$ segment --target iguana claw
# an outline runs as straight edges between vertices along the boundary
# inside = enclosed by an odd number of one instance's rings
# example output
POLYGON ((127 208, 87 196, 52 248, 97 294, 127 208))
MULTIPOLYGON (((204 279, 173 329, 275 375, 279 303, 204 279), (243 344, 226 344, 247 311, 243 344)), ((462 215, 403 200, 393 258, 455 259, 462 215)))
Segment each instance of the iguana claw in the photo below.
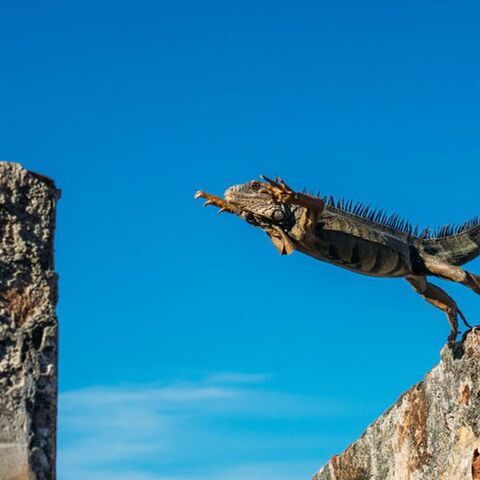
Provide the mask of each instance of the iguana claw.
POLYGON ((232 209, 226 201, 219 197, 214 195, 209 194, 200 190, 195 193, 194 199, 202 198, 207 200, 205 202, 203 205, 205 207, 211 205, 215 206, 220 208, 218 214, 225 212, 233 213, 232 209))

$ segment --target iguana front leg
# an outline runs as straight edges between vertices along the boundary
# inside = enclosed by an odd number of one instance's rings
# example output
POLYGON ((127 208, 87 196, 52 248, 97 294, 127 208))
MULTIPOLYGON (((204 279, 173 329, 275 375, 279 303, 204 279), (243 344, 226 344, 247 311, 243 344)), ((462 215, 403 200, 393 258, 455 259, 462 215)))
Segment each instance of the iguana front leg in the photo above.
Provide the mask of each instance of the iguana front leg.
POLYGON ((304 208, 305 210, 300 223, 303 229, 312 233, 324 209, 325 203, 321 198, 315 197, 304 193, 296 192, 289 187, 282 179, 277 177, 276 180, 272 180, 265 176, 261 175, 261 178, 269 184, 265 187, 270 191, 274 200, 278 203, 296 205, 304 208))
POLYGON ((275 181, 263 175, 260 175, 261 178, 269 184, 266 187, 271 193, 274 199, 279 203, 296 205, 318 211, 319 215, 323 211, 324 205, 324 201, 321 199, 304 193, 296 192, 287 185, 281 178, 277 177, 275 181))
POLYGON ((194 197, 195 199, 202 198, 207 199, 203 206, 205 207, 210 205, 218 207, 220 210, 216 213, 220 214, 224 212, 235 214, 239 212, 235 208, 223 199, 217 196, 207 193, 200 190, 196 192, 194 197))

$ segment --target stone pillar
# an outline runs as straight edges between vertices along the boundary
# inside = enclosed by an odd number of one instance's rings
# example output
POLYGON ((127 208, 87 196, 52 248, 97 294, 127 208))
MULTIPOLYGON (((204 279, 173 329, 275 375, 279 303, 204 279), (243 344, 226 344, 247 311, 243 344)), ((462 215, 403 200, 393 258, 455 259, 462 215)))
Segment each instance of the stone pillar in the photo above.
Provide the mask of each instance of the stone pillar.
POLYGON ((57 389, 57 321, 55 311, 57 299, 57 276, 54 271, 53 248, 56 203, 60 193, 52 180, 24 169, 18 164, 0 161, 0 480, 55 480, 57 389))

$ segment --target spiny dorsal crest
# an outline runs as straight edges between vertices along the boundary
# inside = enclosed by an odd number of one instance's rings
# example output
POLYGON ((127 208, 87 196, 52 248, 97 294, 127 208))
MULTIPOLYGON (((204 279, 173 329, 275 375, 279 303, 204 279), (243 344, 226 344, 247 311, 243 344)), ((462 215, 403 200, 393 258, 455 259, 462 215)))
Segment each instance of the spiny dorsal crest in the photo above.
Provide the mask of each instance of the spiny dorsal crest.
POLYGON ((328 206, 346 213, 379 225, 396 233, 401 233, 413 238, 424 240, 438 239, 448 237, 456 237, 472 229, 480 226, 480 218, 476 217, 463 223, 443 226, 437 229, 430 229, 429 227, 422 229, 417 225, 413 225, 401 217, 397 214, 388 214, 384 209, 373 208, 369 205, 361 202, 346 201, 344 198, 337 200, 331 196, 322 198, 328 206))

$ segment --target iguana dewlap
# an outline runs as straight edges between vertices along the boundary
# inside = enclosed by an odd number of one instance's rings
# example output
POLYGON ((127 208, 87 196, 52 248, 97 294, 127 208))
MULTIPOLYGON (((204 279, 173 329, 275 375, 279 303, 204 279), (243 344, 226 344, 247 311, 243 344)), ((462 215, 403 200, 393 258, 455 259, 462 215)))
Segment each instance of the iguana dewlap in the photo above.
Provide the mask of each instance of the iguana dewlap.
POLYGON ((205 205, 214 205, 227 212, 237 215, 253 225, 263 229, 281 254, 289 254, 296 250, 323 261, 348 269, 357 273, 378 277, 404 277, 428 302, 444 311, 447 315, 452 329, 449 338, 450 343, 454 343, 458 330, 458 315, 470 327, 455 301, 442 289, 426 280, 429 275, 464 284, 480 295, 480 277, 460 268, 480 254, 480 222, 477 218, 456 227, 445 226, 435 234, 426 229, 422 233, 396 216, 388 217, 381 211, 372 210, 359 203, 345 203, 294 191, 280 179, 272 180, 262 176, 264 183, 256 180, 227 188, 223 199, 198 190, 194 198, 206 198, 205 205))

